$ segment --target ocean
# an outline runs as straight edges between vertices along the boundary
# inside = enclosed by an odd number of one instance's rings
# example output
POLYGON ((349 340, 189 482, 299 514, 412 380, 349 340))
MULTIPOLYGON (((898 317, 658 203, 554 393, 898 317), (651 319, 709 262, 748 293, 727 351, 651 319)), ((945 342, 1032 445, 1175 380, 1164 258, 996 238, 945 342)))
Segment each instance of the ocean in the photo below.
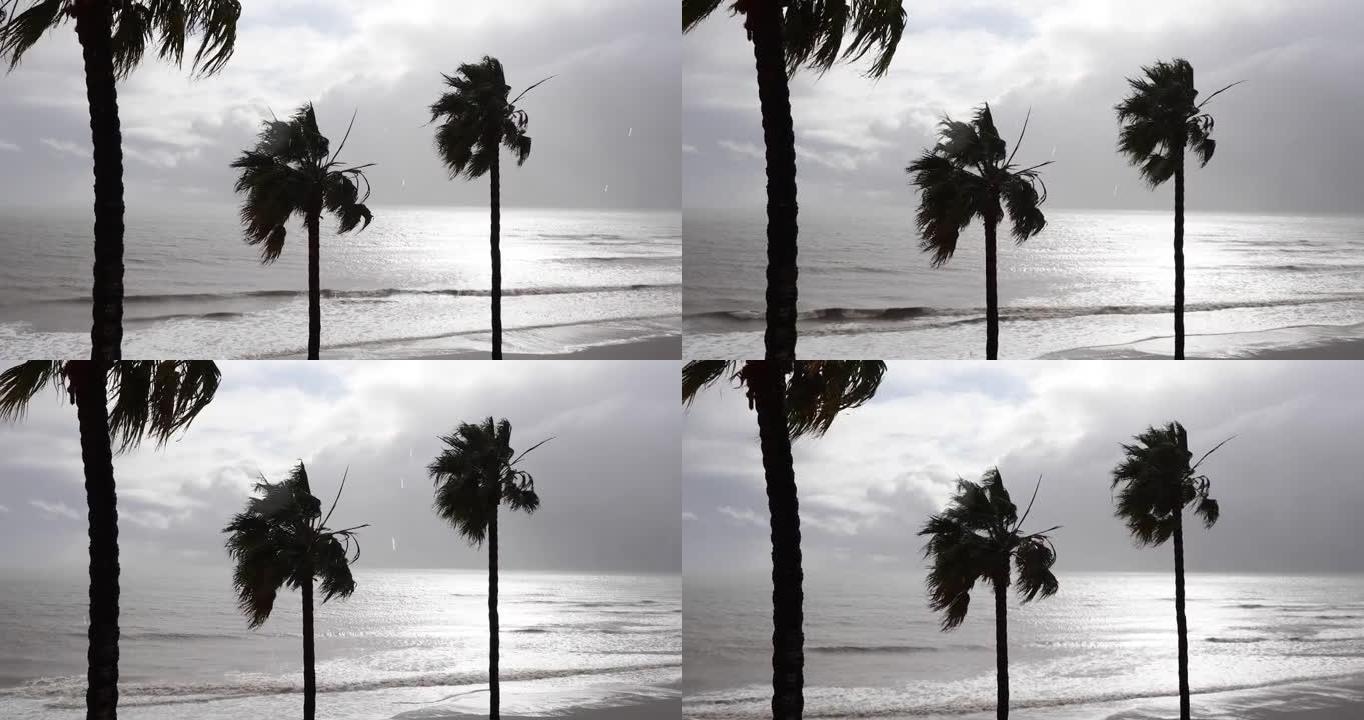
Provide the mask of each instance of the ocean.
MULTIPOLYGON (((918 566, 894 574, 870 573, 847 577, 806 573, 805 718, 972 719, 994 718, 995 674, 993 603, 990 594, 975 595, 965 625, 949 633, 940 632, 938 617, 928 610, 918 566)), ((1351 708, 1339 717, 1364 715, 1364 577, 1195 574, 1187 576, 1191 685, 1196 716, 1210 720, 1253 718, 1266 709, 1351 708)), ((1012 707, 1017 717, 1070 720, 1143 720, 1178 716, 1173 575, 1166 573, 1061 574, 1059 595, 1021 607, 1011 599, 1009 615, 1012 707)), ((684 716, 693 719, 770 717, 770 590, 766 578, 755 575, 741 579, 687 578, 684 599, 684 716)))
MULTIPOLYGON (((913 207, 905 206, 853 212, 801 212, 799 357, 949 359, 985 357, 983 232, 977 222, 964 232, 956 255, 944 268, 934 269, 919 248, 912 222, 913 207)), ((1173 351, 1173 212, 1051 211, 1047 230, 1021 246, 1000 235, 1001 358, 1169 356, 1173 351)), ((1190 355, 1241 358, 1258 351, 1299 349, 1346 338, 1364 338, 1364 218, 1343 216, 1223 215, 1193 212, 1186 222, 1187 329, 1190 355)), ((689 358, 761 357, 764 312, 765 220, 761 210, 688 211, 684 212, 684 355, 689 358)))
MULTIPOLYGON (((681 677, 681 582, 678 576, 504 573, 500 585, 502 711, 506 714, 561 714, 573 709, 627 705, 651 698, 676 698, 681 677)), ((356 569, 358 590, 349 600, 335 600, 316 608, 318 716, 337 720, 434 717, 487 711, 487 656, 486 573, 472 571, 356 569)), ((139 720, 272 718, 298 716, 302 707, 301 619, 298 592, 283 592, 268 623, 252 632, 236 608, 228 567, 219 572, 193 571, 152 579, 124 573, 121 608, 120 718, 139 720)), ((82 577, 10 572, 0 577, 0 716, 9 720, 57 720, 84 717, 86 585, 82 577)))
MULTIPOLYGON (((257 249, 244 243, 233 206, 205 204, 149 213, 130 206, 126 234, 125 357, 275 358, 304 356, 307 347, 306 236, 300 223, 290 227, 284 255, 273 265, 261 266, 257 249)), ((504 352, 555 354, 680 334, 681 276, 681 222, 680 213, 507 209, 502 217, 504 352)), ((410 358, 488 351, 490 343, 488 208, 374 207, 376 221, 363 232, 336 237, 334 220, 322 225, 322 354, 324 358, 410 358)), ((0 209, 0 340, 6 355, 17 357, 73 357, 88 354, 90 271, 93 256, 90 211, 80 210, 0 209)))

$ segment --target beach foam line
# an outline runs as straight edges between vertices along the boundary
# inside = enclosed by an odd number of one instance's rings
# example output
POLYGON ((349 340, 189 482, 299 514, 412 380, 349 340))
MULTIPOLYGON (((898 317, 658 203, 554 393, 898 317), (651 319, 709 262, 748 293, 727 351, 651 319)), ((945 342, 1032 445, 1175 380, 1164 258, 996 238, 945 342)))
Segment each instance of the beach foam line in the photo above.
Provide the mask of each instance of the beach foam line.
MULTIPOLYGON (((194 302, 222 301, 242 299, 293 299, 307 296, 307 290, 250 290, 237 292, 207 293, 132 294, 123 296, 125 305, 194 302)), ((405 288, 381 288, 364 290, 339 290, 321 289, 321 297, 329 299, 381 299, 408 295, 415 296, 490 297, 492 289, 440 288, 411 289, 405 288)), ((661 289, 681 289, 681 284, 640 284, 584 286, 556 286, 540 288, 503 288, 502 296, 509 297, 618 292, 634 292, 661 289)), ((38 304, 89 304, 91 297, 69 297, 42 301, 38 304)))
MULTIPOLYGON (((1343 326, 1317 325, 1292 326, 1254 331, 1213 334, 1186 335, 1186 358, 1253 359, 1268 353, 1295 351, 1325 350, 1343 343, 1364 342, 1364 323, 1343 326)), ((1036 359, 1167 359, 1172 352, 1173 336, 1154 336, 1126 343, 1075 348, 1046 354, 1036 359)))

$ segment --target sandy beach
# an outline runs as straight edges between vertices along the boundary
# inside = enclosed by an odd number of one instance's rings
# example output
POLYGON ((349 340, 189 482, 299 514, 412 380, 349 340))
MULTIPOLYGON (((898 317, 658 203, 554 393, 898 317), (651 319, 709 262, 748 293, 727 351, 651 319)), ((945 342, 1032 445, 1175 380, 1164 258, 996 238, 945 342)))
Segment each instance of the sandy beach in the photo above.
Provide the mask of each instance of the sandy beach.
MULTIPOLYGON (((538 715, 520 714, 503 712, 499 715, 505 720, 535 720, 549 718, 556 720, 667 720, 681 717, 681 698, 670 699, 641 699, 639 703, 608 707, 582 707, 555 711, 551 714, 538 715)), ((436 713, 428 711, 412 711, 395 716, 395 720, 476 720, 487 718, 487 713, 436 713)))
MULTIPOLYGON (((593 360, 601 359, 612 360, 680 360, 682 349, 682 336, 666 336, 631 342, 594 346, 577 352, 556 354, 504 353, 504 359, 560 359, 593 360)), ((466 352, 438 356, 429 359, 489 359, 491 352, 466 352)))

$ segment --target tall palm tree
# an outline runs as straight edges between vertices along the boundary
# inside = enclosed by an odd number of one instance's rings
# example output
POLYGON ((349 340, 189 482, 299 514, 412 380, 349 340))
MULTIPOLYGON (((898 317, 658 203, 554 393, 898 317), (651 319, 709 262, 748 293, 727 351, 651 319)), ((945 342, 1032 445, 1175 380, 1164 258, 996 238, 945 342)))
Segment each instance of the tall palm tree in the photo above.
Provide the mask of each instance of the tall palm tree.
POLYGON ((187 427, 213 399, 221 378, 215 363, 205 361, 123 361, 109 365, 96 361, 30 361, 0 373, 0 419, 16 420, 24 414, 34 397, 46 387, 64 392, 77 409, 89 523, 90 586, 89 593, 87 720, 114 720, 117 716, 119 641, 119 563, 116 490, 112 456, 135 448, 149 435, 159 448, 187 427))
POLYGON ((773 565, 773 692, 772 707, 774 720, 799 720, 803 710, 803 579, 798 495, 791 449, 792 441, 803 436, 822 436, 842 411, 861 406, 874 397, 886 370, 885 363, 877 361, 796 361, 789 372, 781 372, 773 361, 691 361, 682 370, 682 402, 689 405, 702 389, 727 379, 746 390, 750 408, 756 408, 769 507, 773 565))
POLYGON ((1012 235, 1019 245, 1045 229, 1046 220, 1040 208, 1046 198, 1046 189, 1038 171, 1051 161, 1020 169, 1012 162, 1027 130, 1027 120, 1012 154, 1007 154, 1007 146, 996 129, 988 103, 976 111, 970 123, 945 118, 939 129, 940 140, 937 146, 910 164, 907 170, 921 196, 916 222, 923 251, 933 253, 933 267, 940 267, 953 257, 960 233, 974 218, 979 217, 984 225, 985 239, 987 328, 986 359, 998 360, 999 332, 999 308, 997 278, 997 227, 1005 218, 1005 210, 1012 223, 1012 235))
POLYGON ((488 543, 489 578, 488 610, 490 641, 489 669, 490 719, 496 720, 500 717, 498 588, 498 510, 503 503, 513 511, 535 512, 540 504, 532 476, 517 466, 525 456, 549 440, 544 440, 518 455, 511 447, 511 424, 505 419, 497 421, 489 417, 480 423, 462 423, 452 434, 440 437, 445 448, 426 468, 436 487, 434 506, 437 514, 451 524, 471 545, 481 546, 486 539, 488 543))
POLYGON ((304 462, 300 461, 283 482, 271 483, 263 477, 255 486, 256 495, 248 500, 244 511, 235 515, 223 532, 230 534, 225 546, 235 563, 233 583, 238 596, 238 605, 252 629, 260 627, 270 617, 279 589, 284 586, 301 591, 303 619, 304 691, 304 720, 315 719, 316 695, 313 590, 316 579, 324 603, 335 597, 349 598, 357 588, 349 566, 359 559, 360 547, 354 532, 369 525, 333 530, 327 524, 344 488, 345 476, 328 513, 323 517, 320 500, 312 495, 304 462))
POLYGON ((124 231, 123 166, 116 84, 140 63, 149 43, 154 43, 158 57, 181 66, 187 39, 197 34, 201 39, 191 67, 201 77, 218 73, 233 54, 241 6, 238 0, 0 0, 0 61, 7 61, 12 72, 26 53, 47 31, 72 20, 82 49, 93 150, 95 238, 92 303, 91 358, 111 362, 121 359, 124 231))
POLYGON ((932 564, 927 580, 931 609, 943 613, 942 630, 949 631, 964 623, 970 603, 970 593, 977 581, 988 582, 994 592, 997 666, 997 719, 1006 720, 1009 712, 1007 593, 1013 574, 1017 575, 1017 590, 1023 603, 1054 595, 1060 586, 1051 569, 1056 559, 1056 553, 1048 533, 1060 528, 1025 534, 1021 529, 1032 507, 1031 500, 1021 519, 996 467, 986 472, 979 483, 959 479, 956 492, 943 512, 931 516, 919 535, 929 537, 924 552, 932 564))
POLYGON ((246 151, 230 165, 241 171, 235 185, 235 192, 246 195, 240 213, 248 244, 260 246, 263 264, 276 261, 283 251, 286 235, 285 225, 294 214, 303 220, 308 234, 309 360, 319 359, 321 324, 320 295, 320 220, 325 210, 339 220, 338 234, 345 234, 359 227, 363 231, 374 218, 365 204, 370 195, 370 187, 364 170, 373 165, 345 166, 337 160, 353 127, 354 117, 335 153, 330 152, 329 140, 319 132, 314 106, 309 102, 297 110, 288 122, 275 120, 264 123, 255 149, 246 151))
POLYGON ((795 135, 790 103, 789 80, 802 66, 822 74, 839 61, 857 62, 871 52, 873 60, 865 75, 877 79, 887 73, 907 20, 901 0, 682 0, 683 33, 690 31, 722 5, 727 5, 733 14, 743 14, 746 32, 753 44, 766 154, 767 192, 767 269, 765 357, 786 368, 794 361, 797 334, 798 218, 795 135))
POLYGON ((1190 694, 1188 678, 1188 647, 1185 602, 1183 512, 1191 504, 1206 528, 1211 528, 1220 516, 1219 502, 1210 497, 1210 479, 1196 472, 1202 462, 1230 440, 1224 440, 1194 463, 1188 445, 1187 431, 1179 422, 1173 422, 1159 428, 1151 427, 1135 438, 1135 444, 1123 444, 1124 458, 1112 471, 1112 488, 1117 490, 1115 515, 1123 520, 1138 546, 1158 546, 1173 538, 1175 566, 1175 598, 1178 641, 1178 664, 1181 720, 1190 719, 1190 694))
POLYGON ((1143 69, 1144 77, 1127 79, 1133 93, 1114 108, 1121 126, 1118 148, 1139 171, 1142 178, 1154 189, 1175 178, 1175 217, 1174 240, 1175 272, 1175 359, 1184 360, 1184 320, 1185 288, 1184 265, 1185 157, 1186 149, 1193 151, 1202 166, 1206 166, 1216 151, 1216 141, 1210 137, 1215 123, 1213 117, 1203 111, 1204 105, 1239 82, 1212 93, 1200 104, 1194 81, 1194 69, 1186 59, 1176 59, 1169 62, 1161 61, 1143 69))
POLYGON ((451 91, 443 94, 430 108, 433 122, 441 121, 436 132, 436 148, 441 160, 454 178, 462 176, 470 180, 489 174, 490 180, 492 359, 502 359, 500 216, 500 150, 503 145, 511 152, 519 167, 523 165, 531 152, 532 140, 526 133, 529 115, 515 104, 526 94, 550 78, 534 83, 509 101, 510 88, 506 83, 503 66, 496 58, 485 56, 477 63, 462 63, 454 75, 442 75, 451 91))

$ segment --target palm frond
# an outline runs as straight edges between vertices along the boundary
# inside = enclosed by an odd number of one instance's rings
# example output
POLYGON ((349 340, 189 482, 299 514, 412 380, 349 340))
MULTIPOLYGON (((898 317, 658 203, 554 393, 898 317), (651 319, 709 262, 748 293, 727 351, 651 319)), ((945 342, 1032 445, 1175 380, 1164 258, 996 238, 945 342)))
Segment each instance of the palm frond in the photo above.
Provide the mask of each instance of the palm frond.
POLYGON ((886 363, 879 361, 801 361, 795 363, 787 385, 786 407, 788 415, 788 429, 793 440, 805 435, 820 436, 829 430, 837 416, 844 411, 862 406, 874 397, 886 372, 886 363))
POLYGON ((684 405, 690 405, 701 390, 714 384, 727 375, 733 377, 736 371, 737 364, 733 362, 719 361, 689 361, 682 367, 682 401, 684 405))
POLYGON ((65 0, 44 0, 33 4, 22 12, 15 14, 11 13, 0 25, 0 61, 7 61, 9 70, 13 70, 20 62, 28 50, 48 31, 59 26, 67 20, 68 16, 64 11, 65 0))
POLYGON ((510 444, 512 428, 509 421, 489 417, 478 423, 463 423, 452 433, 440 438, 445 449, 428 465, 428 474, 436 485, 434 506, 438 515, 451 524, 454 529, 472 545, 481 545, 499 505, 504 502, 513 510, 533 512, 539 507, 540 500, 535 491, 533 476, 516 466, 524 456, 547 441, 542 441, 517 457, 510 444))
POLYGON ((26 412, 30 402, 44 387, 51 387, 59 391, 64 389, 63 374, 63 363, 56 361, 29 361, 10 368, 0 374, 0 419, 12 421, 21 419, 26 412))

